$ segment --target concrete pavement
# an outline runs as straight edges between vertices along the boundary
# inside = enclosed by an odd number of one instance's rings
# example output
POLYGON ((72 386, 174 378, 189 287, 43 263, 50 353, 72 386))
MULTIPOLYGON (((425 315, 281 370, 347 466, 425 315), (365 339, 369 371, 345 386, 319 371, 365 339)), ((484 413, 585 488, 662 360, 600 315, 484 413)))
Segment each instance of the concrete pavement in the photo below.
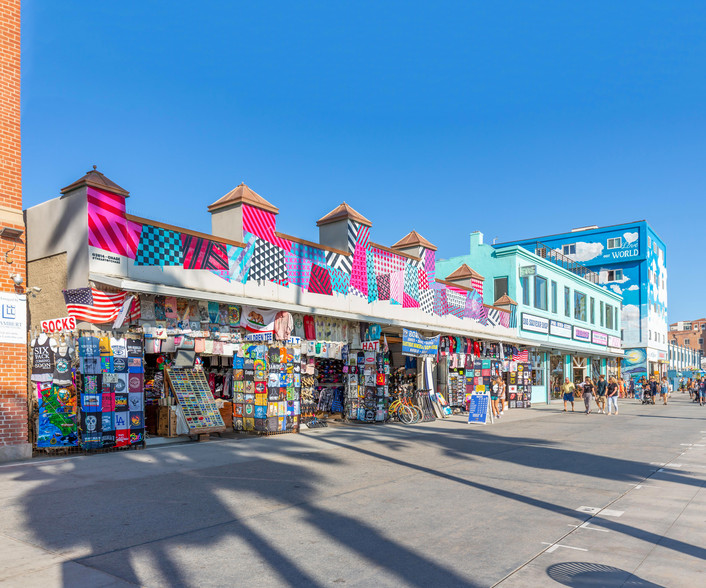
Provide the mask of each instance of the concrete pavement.
POLYGON ((163 446, 148 450, 12 464, 0 467, 0 584, 28 586, 222 585, 295 586, 583 586, 693 586, 706 562, 706 411, 678 395, 670 406, 643 406, 623 400, 620 417, 563 413, 557 405, 512 411, 492 426, 468 425, 458 418, 413 426, 332 427, 268 438, 239 437, 231 440, 163 446))

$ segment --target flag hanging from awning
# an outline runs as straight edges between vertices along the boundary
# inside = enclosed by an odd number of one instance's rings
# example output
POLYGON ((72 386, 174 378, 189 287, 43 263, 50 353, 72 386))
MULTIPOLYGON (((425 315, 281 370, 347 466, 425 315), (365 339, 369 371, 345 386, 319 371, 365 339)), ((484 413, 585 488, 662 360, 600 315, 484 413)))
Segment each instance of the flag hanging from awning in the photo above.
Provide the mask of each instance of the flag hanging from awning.
POLYGON ((128 296, 133 298, 130 314, 131 318, 139 318, 141 312, 139 297, 130 295, 126 292, 108 293, 91 287, 65 290, 63 292, 69 316, 73 317, 78 321, 83 321, 98 324, 114 322, 128 296))

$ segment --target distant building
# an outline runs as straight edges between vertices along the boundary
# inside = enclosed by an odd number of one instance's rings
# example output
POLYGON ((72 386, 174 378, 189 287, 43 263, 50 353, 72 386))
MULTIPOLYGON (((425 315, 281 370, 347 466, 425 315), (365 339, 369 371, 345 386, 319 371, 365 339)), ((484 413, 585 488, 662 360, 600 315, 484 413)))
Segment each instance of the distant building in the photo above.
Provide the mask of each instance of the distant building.
POLYGON ((689 321, 681 321, 670 324, 668 336, 670 345, 673 344, 689 348, 697 352, 701 352, 703 356, 706 356, 706 318, 689 321))
POLYGON ((604 227, 592 226, 578 228, 567 232, 499 244, 495 247, 519 245, 541 256, 547 256, 570 267, 576 263, 581 264, 597 275, 597 283, 622 296, 623 302, 621 313, 621 332, 625 357, 622 362, 622 372, 624 376, 637 377, 648 374, 665 375, 668 362, 667 317, 667 273, 666 246, 646 220, 604 227))
POLYGON ((470 253, 436 262, 436 280, 443 284, 462 283, 482 293, 484 303, 497 308, 512 309, 516 316, 519 337, 527 342, 532 370, 532 402, 544 402, 560 397, 560 388, 566 377, 577 383, 585 380, 587 376, 598 378, 599 374, 618 375, 618 361, 623 355, 620 336, 620 308, 622 300, 620 295, 597 284, 598 276, 594 276, 582 266, 564 267, 545 256, 539 256, 520 246, 499 247, 483 243, 483 233, 475 232, 470 235, 470 253))
POLYGON ((674 390, 678 389, 681 380, 685 380, 702 377, 704 373, 701 366, 703 356, 701 350, 695 350, 691 348, 676 344, 670 340, 669 345, 669 365, 668 376, 674 390))

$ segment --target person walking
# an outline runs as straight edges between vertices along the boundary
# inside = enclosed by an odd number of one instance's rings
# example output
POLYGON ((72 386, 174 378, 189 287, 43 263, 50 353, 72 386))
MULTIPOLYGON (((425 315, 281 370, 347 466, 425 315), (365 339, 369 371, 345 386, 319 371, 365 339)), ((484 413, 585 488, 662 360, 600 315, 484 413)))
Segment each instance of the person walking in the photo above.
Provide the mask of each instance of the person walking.
POLYGON ((607 386, 607 390, 606 394, 608 403, 608 411, 607 413, 609 416, 613 414, 612 410, 614 407, 614 413, 617 417, 618 413, 618 385, 616 381, 615 377, 611 377, 609 382, 607 386))
POLYGON ((567 377, 564 384, 562 388, 564 407, 564 412, 568 411, 567 410, 567 402, 571 402, 571 407, 572 413, 574 410, 574 399, 575 387, 568 377, 567 377))
POLYGON ((702 378, 700 381, 700 384, 698 388, 699 400, 699 405, 703 407, 705 400, 706 402, 706 378, 702 378))
POLYGON ((669 393, 669 385, 668 380, 666 376, 664 376, 661 381, 660 390, 660 396, 662 400, 664 405, 668 405, 667 404, 669 393))
POLYGON ((635 392, 636 384, 634 378, 629 378, 629 384, 628 391, 629 389, 628 396, 629 398, 634 399, 635 397, 635 392))
POLYGON ((650 404, 655 405, 655 399, 659 391, 659 385, 657 381, 654 376, 650 376, 649 383, 650 404))
POLYGON ((500 376, 493 381, 491 388, 491 401, 492 415, 496 418, 500 418, 498 403, 502 382, 500 376))
POLYGON ((605 414, 605 402, 607 387, 605 376, 601 374, 597 383, 596 388, 596 403, 599 409, 599 414, 605 414))
POLYGON ((590 404, 593 397, 594 389, 595 387, 593 381, 587 376, 583 386, 583 398, 585 406, 585 414, 590 414, 591 410, 590 404))

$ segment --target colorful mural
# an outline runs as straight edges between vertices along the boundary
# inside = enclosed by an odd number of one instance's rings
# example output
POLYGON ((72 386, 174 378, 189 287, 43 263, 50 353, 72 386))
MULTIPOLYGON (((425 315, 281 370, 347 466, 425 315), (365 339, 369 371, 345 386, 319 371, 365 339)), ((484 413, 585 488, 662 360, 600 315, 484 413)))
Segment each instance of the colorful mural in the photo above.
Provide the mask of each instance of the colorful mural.
POLYGON ((347 232, 348 254, 297 242, 278 236, 276 229, 276 215, 246 204, 242 206, 243 215, 244 247, 224 243, 149 224, 138 224, 126 219, 124 199, 89 186, 89 244, 97 249, 128 258, 135 266, 178 267, 191 271, 206 270, 228 282, 249 283, 273 283, 286 288, 295 288, 325 296, 357 296, 371 303, 383 301, 404 308, 419 309, 430 315, 453 316, 483 325, 510 327, 511 312, 495 309, 490 311, 482 304, 482 291, 448 287, 435 281, 435 251, 420 247, 418 257, 398 253, 370 241, 370 228, 349 219, 347 232))

